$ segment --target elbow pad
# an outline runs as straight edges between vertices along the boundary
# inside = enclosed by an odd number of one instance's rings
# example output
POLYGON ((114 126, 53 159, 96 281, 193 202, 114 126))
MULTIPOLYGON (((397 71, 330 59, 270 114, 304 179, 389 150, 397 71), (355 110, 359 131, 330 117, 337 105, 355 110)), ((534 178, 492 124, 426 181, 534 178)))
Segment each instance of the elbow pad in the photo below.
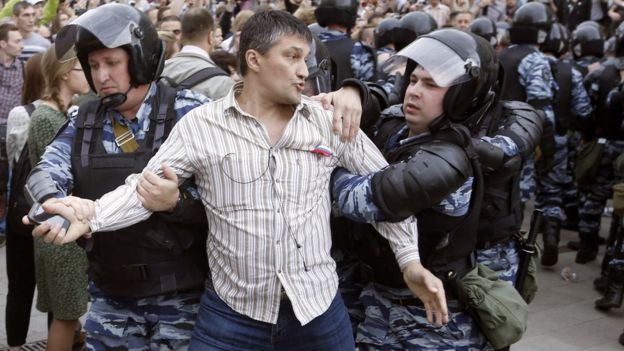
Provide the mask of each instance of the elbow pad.
POLYGON ((439 203, 447 196, 461 186, 472 173, 472 166, 464 150, 453 144, 442 142, 436 142, 427 145, 423 145, 408 160, 391 165, 373 176, 372 183, 373 200, 388 221, 394 222, 402 220, 431 207, 439 203))
POLYGON ((501 149, 482 140, 473 138, 472 143, 474 149, 479 157, 479 161, 481 165, 486 173, 490 173, 498 168, 503 165, 505 158, 505 154, 501 149))
POLYGON ((544 132, 544 126, 547 122, 539 114, 536 110, 526 103, 513 101, 504 103, 505 111, 505 124, 496 134, 506 136, 516 143, 523 158, 530 156, 539 143, 544 132))

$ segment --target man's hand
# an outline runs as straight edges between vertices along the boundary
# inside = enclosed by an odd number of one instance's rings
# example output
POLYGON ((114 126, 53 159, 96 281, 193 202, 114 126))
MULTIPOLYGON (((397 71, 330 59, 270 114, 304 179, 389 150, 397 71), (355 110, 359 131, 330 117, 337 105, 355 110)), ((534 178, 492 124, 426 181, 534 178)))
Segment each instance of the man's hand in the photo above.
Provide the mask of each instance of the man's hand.
POLYGON ((179 196, 179 189, 178 178, 173 169, 166 165, 162 165, 163 174, 164 178, 161 178, 152 172, 148 171, 144 171, 137 185, 137 195, 143 206, 150 211, 157 212, 172 211, 176 206, 179 196))
POLYGON ((320 94, 311 98, 322 103, 324 108, 329 110, 332 105, 334 107, 333 120, 333 130, 336 135, 340 135, 343 142, 350 141, 354 139, 359 130, 362 111, 362 103, 359 91, 356 87, 344 87, 337 91, 325 94, 320 94))
POLYGON ((434 323, 435 316, 435 324, 440 325, 448 323, 448 312, 444 288, 441 280, 434 276, 431 272, 424 268, 419 261, 411 261, 403 272, 403 276, 406 283, 410 289, 424 304, 426 311, 427 319, 429 323, 434 323))
MULTIPOLYGON (((59 215, 70 221, 70 226, 67 231, 58 225, 51 225, 47 222, 42 223, 33 230, 33 236, 38 237, 43 237, 45 242, 60 245, 74 241, 82 236, 90 233, 90 227, 86 221, 78 220, 75 214, 74 208, 81 207, 83 204, 73 203, 74 200, 58 199, 54 198, 48 200, 41 205, 46 213, 59 215), (69 205, 66 203, 72 203, 69 205)), ((23 216, 22 222, 27 225, 35 224, 30 222, 27 216, 23 216)))

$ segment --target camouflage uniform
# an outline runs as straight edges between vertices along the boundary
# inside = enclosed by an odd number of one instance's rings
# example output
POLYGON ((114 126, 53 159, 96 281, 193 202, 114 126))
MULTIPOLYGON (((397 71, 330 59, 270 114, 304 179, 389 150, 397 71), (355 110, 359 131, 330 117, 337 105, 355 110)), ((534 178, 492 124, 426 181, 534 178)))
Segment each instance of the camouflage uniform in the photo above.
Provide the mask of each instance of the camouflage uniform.
POLYGON ((189 342, 199 308, 202 289, 197 290, 137 299, 112 298, 101 292, 91 283, 89 289, 92 299, 84 328, 87 334, 87 350, 96 351, 121 350, 137 351, 148 350, 187 350, 189 342))
MULTIPOLYGON (((364 44, 358 41, 355 44, 352 50, 350 59, 351 63, 351 67, 354 77, 362 81, 370 81, 375 76, 376 58, 371 50, 364 47, 364 44)), ((347 37, 348 34, 337 31, 330 30, 319 33, 318 37, 322 42, 326 42, 343 39, 347 37)))
MULTIPOLYGON (((421 306, 415 305, 417 301, 410 290, 393 288, 379 284, 370 283, 363 289, 360 300, 366 316, 357 328, 356 343, 360 350, 475 350, 490 349, 486 339, 482 334, 473 318, 469 315, 456 299, 449 299, 450 321, 448 325, 439 328, 426 322, 426 310, 421 306)), ((334 200, 334 213, 359 222, 369 222, 382 220, 383 216, 372 201, 371 176, 359 176, 350 174, 344 170, 337 170, 332 177, 332 193, 334 200)), ((452 216, 462 217, 468 213, 474 178, 469 177, 463 185, 435 206, 433 210, 452 216)), ((407 138, 409 128, 405 126, 388 140, 388 145, 399 145, 419 136, 407 138)), ((514 142, 500 139, 505 137, 488 138, 504 143, 514 142)))
MULTIPOLYGON (((580 189, 579 200, 581 205, 579 208, 579 215, 580 219, 579 226, 579 232, 599 233, 600 225, 600 221, 607 199, 611 198, 612 189, 615 179, 614 175, 613 162, 624 150, 624 141, 620 140, 599 139, 599 143, 604 143, 600 166, 598 173, 593 182, 580 189)), ((613 89, 610 93, 606 103, 609 104, 610 98, 615 91, 613 89)), ((593 86, 592 89, 597 88, 593 86)))
MULTIPOLYGON (((145 299, 121 299, 103 294, 93 287, 93 299, 85 324, 87 335, 87 348, 94 350, 167 350, 171 349, 184 350, 190 341, 190 333, 195 321, 201 291, 186 294, 182 293, 157 296, 145 299)), ((36 169, 48 173, 57 186, 58 192, 57 197, 63 197, 72 192, 74 178, 71 167, 71 158, 76 130, 75 123, 77 112, 77 108, 70 116, 68 124, 48 146, 36 169)), ((146 97, 137 113, 137 118, 129 122, 117 113, 113 113, 113 118, 131 128, 137 141, 143 140, 149 128, 152 103, 157 93, 156 84, 152 82, 146 97)), ((174 106, 177 121, 191 110, 209 101, 205 96, 188 90, 180 90, 177 94, 174 106)), ((106 119, 103 124, 102 141, 107 153, 122 153, 116 143, 110 119, 106 119)), ((189 192, 198 196, 197 192, 189 192)))
MULTIPOLYGON (((544 54, 536 51, 526 56, 520 63, 518 67, 518 72, 520 79, 520 83, 525 89, 527 102, 540 101, 547 102, 540 108, 546 115, 546 120, 551 126, 555 126, 555 118, 551 103, 557 88, 547 59, 544 54)), ((566 182, 567 144, 565 137, 555 136, 556 149, 554 162, 552 170, 546 174, 542 174, 535 179, 537 192, 536 201, 536 206, 542 209, 547 217, 555 218, 561 221, 565 219, 565 215, 562 210, 561 187, 566 182)), ((533 176, 532 163, 528 162, 522 172, 521 189, 530 189, 531 179, 524 178, 533 176)), ((523 194, 523 200, 527 200, 530 194, 523 194)))
MULTIPOLYGON (((580 132, 569 131, 564 136, 566 139, 567 148, 566 181, 563 186, 563 203, 566 208, 578 208, 578 189, 575 183, 575 174, 577 149, 581 142, 582 138, 580 132)), ((572 67, 571 88, 571 98, 570 96, 571 108, 570 115, 583 120, 589 119, 592 112, 592 107, 590 98, 583 84, 584 77, 577 68, 572 67)), ((546 56, 554 65, 558 60, 551 56, 546 56)))
MULTIPOLYGON (((482 250, 477 250, 477 262, 484 265, 498 273, 500 279, 507 281, 514 285, 519 263, 519 248, 514 238, 505 242, 499 243, 482 250)), ((497 147, 503 151, 507 157, 516 157, 519 153, 519 149, 515 142, 506 136, 497 135, 493 137, 484 136, 481 139, 497 147)))

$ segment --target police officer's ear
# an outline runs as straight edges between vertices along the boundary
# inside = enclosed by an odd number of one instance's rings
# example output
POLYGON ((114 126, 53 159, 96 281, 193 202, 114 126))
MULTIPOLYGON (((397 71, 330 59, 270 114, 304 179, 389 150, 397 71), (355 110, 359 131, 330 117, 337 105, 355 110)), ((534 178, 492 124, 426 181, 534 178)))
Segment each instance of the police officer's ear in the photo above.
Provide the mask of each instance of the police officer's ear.
POLYGON ((262 56, 258 51, 252 49, 248 49, 244 56, 247 64, 248 69, 253 71, 257 73, 260 71, 260 63, 263 57, 262 56))

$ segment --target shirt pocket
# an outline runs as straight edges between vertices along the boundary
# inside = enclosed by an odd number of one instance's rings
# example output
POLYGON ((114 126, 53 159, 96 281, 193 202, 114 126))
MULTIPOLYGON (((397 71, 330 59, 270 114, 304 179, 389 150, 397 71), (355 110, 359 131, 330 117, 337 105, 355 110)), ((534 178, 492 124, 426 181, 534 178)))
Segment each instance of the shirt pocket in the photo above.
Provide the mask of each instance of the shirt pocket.
POLYGON ((287 192, 285 197, 289 203, 304 207, 308 209, 317 204, 319 200, 329 196, 329 182, 331 174, 334 168, 334 161, 332 156, 323 156, 309 152, 299 154, 291 158, 286 161, 286 169, 284 172, 284 180, 278 179, 278 183, 287 183, 283 186, 287 192))

